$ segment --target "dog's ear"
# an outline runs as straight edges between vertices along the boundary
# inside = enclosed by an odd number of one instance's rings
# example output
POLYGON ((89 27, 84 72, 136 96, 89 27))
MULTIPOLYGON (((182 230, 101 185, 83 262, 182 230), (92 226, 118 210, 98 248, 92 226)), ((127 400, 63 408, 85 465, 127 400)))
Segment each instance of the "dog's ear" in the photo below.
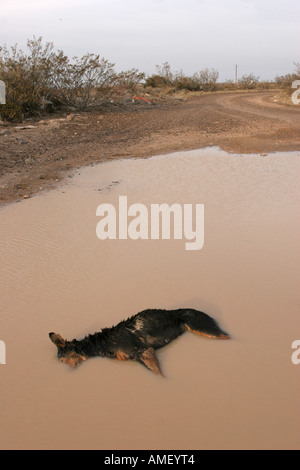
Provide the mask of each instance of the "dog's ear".
POLYGON ((58 334, 51 332, 53 333, 49 333, 49 336, 51 340, 57 347, 64 348, 66 345, 66 340, 65 340, 58 334))

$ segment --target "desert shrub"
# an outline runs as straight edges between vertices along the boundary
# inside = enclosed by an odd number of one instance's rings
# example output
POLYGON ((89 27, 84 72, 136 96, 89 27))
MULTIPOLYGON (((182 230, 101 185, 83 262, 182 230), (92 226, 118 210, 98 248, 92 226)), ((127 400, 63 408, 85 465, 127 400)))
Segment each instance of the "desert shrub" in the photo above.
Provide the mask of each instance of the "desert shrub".
POLYGON ((190 76, 186 76, 182 71, 178 72, 176 72, 173 77, 173 84, 176 89, 177 90, 181 90, 196 91, 200 90, 199 84, 195 81, 194 77, 190 76))
POLYGON ((207 68, 195 73, 191 76, 187 76, 183 74, 183 72, 178 73, 174 75, 174 84, 177 89, 185 89, 191 91, 215 91, 217 88, 217 82, 219 74, 217 70, 207 68))
POLYGON ((201 88, 198 82, 192 77, 181 75, 183 76, 178 76, 174 81, 174 86, 175 86, 177 90, 199 91, 201 88))
POLYGON ((120 92, 128 92, 135 93, 140 86, 144 85, 145 74, 141 72, 137 69, 129 69, 131 70, 121 72, 115 76, 114 85, 114 89, 116 89, 120 92))
POLYGON ((163 66, 156 66, 156 75, 157 75, 163 78, 166 83, 166 84, 171 85, 173 84, 174 75, 172 71, 171 72, 171 67, 169 63, 167 62, 166 62, 161 65, 163 66))
POLYGON ((146 86, 154 87, 167 87, 174 86, 178 90, 201 91, 213 91, 217 88, 216 84, 218 79, 219 74, 217 70, 207 68, 195 73, 191 76, 185 75, 182 71, 173 73, 168 62, 166 62, 161 66, 156 66, 156 73, 146 79, 146 86))
POLYGON ((16 123, 22 121, 23 117, 23 109, 21 105, 16 103, 10 102, 9 102, 4 105, 5 104, 0 104, 0 118, 5 121, 16 122, 16 123))
POLYGON ((161 65, 163 66, 156 65, 156 70, 155 74, 152 75, 147 77, 145 84, 145 86, 155 88, 161 87, 172 86, 173 85, 174 75, 171 70, 170 63, 166 62, 161 65))
POLYGON ((295 80, 299 80, 300 78, 300 71, 299 69, 299 73, 290 73, 283 76, 276 76, 275 79, 276 84, 281 88, 286 91, 291 91, 292 93, 292 84, 295 80))
POLYGON ((158 88, 170 85, 164 78, 156 74, 149 76, 146 79, 145 86, 147 87, 158 88))
POLYGON ((44 44, 41 37, 37 39, 27 40, 27 49, 25 53, 16 45, 10 48, 0 46, 0 79, 6 84, 6 105, 0 105, 0 115, 1 119, 16 121, 21 120, 25 116, 38 114, 42 111, 45 112, 50 111, 53 105, 57 107, 65 105, 81 110, 101 104, 101 100, 113 93, 113 87, 117 86, 132 91, 146 77, 135 69, 116 74, 113 64, 99 55, 87 53, 81 57, 74 57, 70 60, 62 51, 55 51, 53 43, 44 44))
POLYGON ((252 73, 248 74, 246 74, 241 77, 238 81, 238 86, 239 88, 248 89, 252 89, 256 88, 256 87, 259 82, 259 77, 256 76, 252 73))
POLYGON ((81 57, 74 57, 71 62, 68 57, 62 56, 54 65, 51 80, 51 90, 52 98, 65 105, 73 107, 79 110, 85 110, 94 104, 96 104, 100 94, 105 95, 113 84, 116 77, 113 64, 98 55, 92 54, 86 54, 81 57))
POLYGON ((56 53, 53 52, 53 45, 50 43, 42 44, 42 38, 36 39, 26 41, 29 54, 26 54, 15 45, 9 49, 5 46, 0 48, 0 78, 6 83, 6 105, 2 105, 0 108, 1 117, 8 120, 13 120, 20 119, 21 115, 33 114, 38 110, 42 95, 47 98, 53 60, 56 60, 56 53))
POLYGON ((263 80, 258 82, 255 87, 256 88, 259 90, 268 90, 274 88, 274 82, 266 80, 263 80))
POLYGON ((193 80, 199 85, 199 89, 200 89, 204 91, 215 91, 217 88, 217 81, 219 76, 219 72, 213 68, 211 69, 206 68, 196 73, 193 76, 193 80))
POLYGON ((229 79, 217 84, 217 90, 220 91, 231 91, 236 89, 237 87, 236 83, 233 80, 229 79))
POLYGON ((278 96, 281 96, 283 100, 284 99, 290 99, 291 95, 294 93, 295 89, 293 86, 294 82, 300 80, 300 63, 294 63, 295 67, 295 72, 280 76, 276 76, 275 79, 275 83, 281 90, 281 94, 278 96))

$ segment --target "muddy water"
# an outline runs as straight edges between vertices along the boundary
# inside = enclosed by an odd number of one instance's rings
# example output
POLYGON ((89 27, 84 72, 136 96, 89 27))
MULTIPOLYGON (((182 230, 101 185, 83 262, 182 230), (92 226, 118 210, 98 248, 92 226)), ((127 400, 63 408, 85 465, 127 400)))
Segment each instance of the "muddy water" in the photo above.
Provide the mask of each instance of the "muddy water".
POLYGON ((300 337, 299 311, 300 301, 299 278, 300 255, 299 184, 299 153, 258 156, 229 155, 215 148, 141 160, 126 160, 107 163, 82 170, 59 189, 1 209, 0 268, 0 338, 6 345, 6 365, 0 365, 0 449, 195 449, 300 448, 299 412, 300 366, 292 364, 292 342, 300 337), (147 308, 173 308, 192 307, 208 312, 233 336, 231 341, 215 341, 188 333, 157 353, 165 378, 157 377, 139 364, 99 358, 91 359, 75 370, 57 361, 55 347, 48 338, 48 332, 54 331, 69 339, 80 338, 147 308), (184 240, 99 240, 96 235, 96 208, 103 203, 111 203, 117 208, 119 195, 127 195, 129 204, 140 203, 148 207, 154 203, 205 204, 205 242, 202 250, 186 251, 184 240))

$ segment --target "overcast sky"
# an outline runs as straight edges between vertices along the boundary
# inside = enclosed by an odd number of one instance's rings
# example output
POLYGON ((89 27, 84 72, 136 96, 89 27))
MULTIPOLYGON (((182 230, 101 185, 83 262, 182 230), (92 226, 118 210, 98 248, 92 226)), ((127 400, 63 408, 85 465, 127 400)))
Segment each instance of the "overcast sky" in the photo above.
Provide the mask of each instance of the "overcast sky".
POLYGON ((0 44, 12 45, 18 43, 23 49, 28 38, 43 36, 44 41, 54 42, 55 47, 62 50, 69 56, 80 56, 87 52, 96 53, 116 64, 116 71, 136 68, 148 74, 155 72, 155 66, 168 61, 173 72, 181 70, 188 75, 205 68, 215 68, 220 72, 220 79, 234 79, 234 64, 238 64, 239 76, 252 72, 264 80, 295 71, 293 62, 300 62, 300 0, 0 0, 0 44))

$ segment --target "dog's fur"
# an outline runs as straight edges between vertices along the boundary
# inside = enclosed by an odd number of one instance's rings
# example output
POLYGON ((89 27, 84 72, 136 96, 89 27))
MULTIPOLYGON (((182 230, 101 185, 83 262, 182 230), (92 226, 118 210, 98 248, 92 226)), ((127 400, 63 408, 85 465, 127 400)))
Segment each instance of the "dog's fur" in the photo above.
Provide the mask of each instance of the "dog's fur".
POLYGON ((226 332, 222 331, 214 319, 202 312, 193 309, 161 310, 149 309, 141 312, 113 327, 104 329, 79 341, 75 339, 71 341, 64 340, 59 334, 49 333, 50 340, 57 346, 59 360, 73 367, 77 367, 83 361, 96 356, 114 358, 121 360, 136 360, 155 373, 162 375, 155 351, 171 342, 186 331, 194 332, 207 337, 221 339, 229 339, 230 337, 226 332))

